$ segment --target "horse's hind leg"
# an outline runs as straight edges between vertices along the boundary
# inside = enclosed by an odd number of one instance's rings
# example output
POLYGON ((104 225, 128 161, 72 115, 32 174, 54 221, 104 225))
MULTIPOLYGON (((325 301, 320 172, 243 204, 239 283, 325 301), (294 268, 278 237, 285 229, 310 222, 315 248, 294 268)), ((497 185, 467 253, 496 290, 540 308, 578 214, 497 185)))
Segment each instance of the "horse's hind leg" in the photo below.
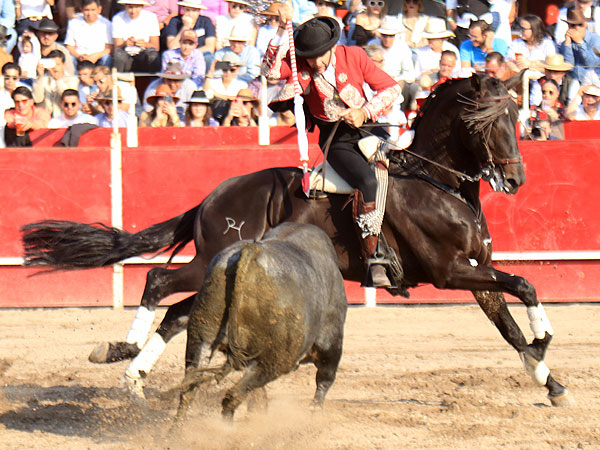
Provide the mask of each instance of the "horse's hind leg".
POLYGON ((505 273, 488 266, 481 265, 474 267, 466 261, 456 269, 445 287, 457 289, 469 289, 473 291, 476 299, 485 313, 496 326, 506 341, 518 351, 527 372, 537 384, 545 386, 548 390, 550 399, 553 405, 558 406, 566 405, 570 402, 567 389, 554 380, 544 360, 545 355, 553 334, 553 330, 542 306, 538 300, 535 288, 524 278, 505 273), (532 343, 528 345, 526 339, 509 312, 502 292, 506 292, 517 297, 526 305, 531 328, 535 337, 532 343))
MULTIPOLYGON (((124 380, 127 388, 135 397, 144 398, 143 389, 143 380, 150 372, 162 354, 168 341, 173 337, 186 329, 190 312, 193 305, 196 293, 186 299, 175 304, 169 307, 165 316, 158 329, 148 340, 140 352, 133 359, 126 370, 124 380)), ((186 357, 186 366, 188 365, 186 357)))
MULTIPOLYGON (((125 341, 121 342, 102 343, 96 347, 89 357, 90 361, 96 363, 110 363, 132 358, 136 356, 144 345, 155 317, 156 308, 162 299, 174 293, 187 291, 194 292, 199 291, 204 278, 204 268, 198 256, 194 260, 180 268, 175 270, 160 268, 154 268, 148 272, 146 284, 142 300, 125 341)), ((188 320, 183 314, 190 311, 188 305, 181 305, 176 308, 174 304, 168 310, 167 314, 161 323, 161 327, 166 331, 159 333, 165 339, 164 343, 168 342, 173 336, 184 329, 179 326, 179 322, 188 320), (173 333, 174 329, 179 331, 173 333)), ((160 343, 156 334, 151 339, 157 340, 153 344, 157 347, 160 343)))

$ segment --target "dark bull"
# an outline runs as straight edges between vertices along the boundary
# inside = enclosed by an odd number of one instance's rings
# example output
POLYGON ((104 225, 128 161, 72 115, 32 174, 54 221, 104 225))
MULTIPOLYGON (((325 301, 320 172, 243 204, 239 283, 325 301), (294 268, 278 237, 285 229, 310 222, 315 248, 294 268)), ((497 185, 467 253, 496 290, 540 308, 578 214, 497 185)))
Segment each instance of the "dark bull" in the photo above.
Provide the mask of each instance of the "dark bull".
POLYGON ((182 421, 199 385, 214 378, 219 381, 233 370, 246 370, 245 375, 226 394, 222 403, 222 415, 230 419, 250 392, 297 368, 300 363, 313 362, 317 368, 316 381, 317 387, 313 403, 321 407, 326 394, 334 381, 342 351, 343 333, 347 304, 342 276, 338 268, 336 252, 327 234, 315 226, 292 223, 284 223, 266 233, 261 241, 240 241, 224 249, 212 259, 202 288, 195 298, 189 320, 186 353, 186 373, 182 388, 177 420, 182 421), (224 365, 216 369, 206 368, 217 350, 224 351, 227 359, 224 365))

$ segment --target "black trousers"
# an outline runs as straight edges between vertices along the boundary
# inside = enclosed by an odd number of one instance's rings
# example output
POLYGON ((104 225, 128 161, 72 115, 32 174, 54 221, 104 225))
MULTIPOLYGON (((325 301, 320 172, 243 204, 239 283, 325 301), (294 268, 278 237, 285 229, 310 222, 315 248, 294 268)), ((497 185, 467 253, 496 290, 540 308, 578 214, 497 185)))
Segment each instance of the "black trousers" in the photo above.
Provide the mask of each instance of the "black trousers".
MULTIPOLYGON (((337 173, 355 189, 357 189, 361 192, 366 203, 374 202, 376 198, 377 181, 374 172, 358 147, 358 140, 369 135, 362 130, 352 127, 341 121, 330 144, 327 160, 337 173)), ((335 125, 335 122, 327 122, 316 120, 315 121, 320 130, 319 145, 325 153, 325 145, 335 125)), ((373 128, 373 134, 381 134, 381 129, 373 128)))

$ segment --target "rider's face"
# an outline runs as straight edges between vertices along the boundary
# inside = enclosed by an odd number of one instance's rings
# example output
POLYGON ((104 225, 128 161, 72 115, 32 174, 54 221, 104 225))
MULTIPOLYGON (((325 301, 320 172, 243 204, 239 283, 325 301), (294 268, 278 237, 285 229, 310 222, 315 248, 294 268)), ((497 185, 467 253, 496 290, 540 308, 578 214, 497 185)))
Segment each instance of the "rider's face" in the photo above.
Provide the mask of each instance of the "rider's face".
POLYGON ((306 60, 308 64, 316 73, 321 74, 326 70, 331 61, 332 55, 335 50, 335 46, 330 50, 325 53, 325 54, 315 58, 307 58, 306 60))

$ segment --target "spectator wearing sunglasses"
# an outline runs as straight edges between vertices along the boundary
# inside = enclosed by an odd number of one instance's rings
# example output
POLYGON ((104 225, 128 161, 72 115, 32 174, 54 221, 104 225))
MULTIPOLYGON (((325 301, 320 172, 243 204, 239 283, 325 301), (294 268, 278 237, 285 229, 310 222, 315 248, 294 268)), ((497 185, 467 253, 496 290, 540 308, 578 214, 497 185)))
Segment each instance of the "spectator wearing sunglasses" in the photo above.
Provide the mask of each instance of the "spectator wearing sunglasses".
POLYGON ((238 30, 244 30, 248 37, 248 41, 251 45, 255 45, 256 39, 257 29, 254 23, 253 16, 245 11, 250 7, 250 4, 244 0, 226 0, 228 4, 228 14, 226 15, 217 17, 215 25, 216 31, 216 49, 218 50, 229 45, 229 36, 235 26, 238 30))
POLYGON ((235 54, 229 52, 223 56, 222 60, 216 60, 212 65, 207 74, 204 86, 204 91, 208 94, 218 99, 229 100, 233 99, 241 89, 248 88, 248 84, 237 77, 240 68, 243 64, 235 54), (220 78, 214 75, 218 70, 221 74, 220 78))
POLYGON ((96 124, 96 121, 94 117, 81 111, 81 105, 78 91, 73 89, 66 89, 61 96, 61 108, 63 112, 60 116, 51 119, 48 124, 48 129, 69 128, 71 125, 83 123, 96 124))
POLYGON ((365 0, 366 10, 356 15, 355 23, 350 25, 347 42, 348 45, 357 45, 363 47, 367 45, 372 40, 380 36, 377 30, 381 27, 383 19, 387 13, 387 6, 384 0, 365 0))
POLYGON ((32 93, 26 86, 18 86, 12 93, 12 97, 15 107, 5 111, 4 116, 6 123, 4 134, 5 142, 7 147, 28 147, 32 145, 29 136, 30 131, 46 128, 50 117, 49 113, 42 107, 35 106, 32 93))
POLYGON ((600 48, 600 35, 593 33, 587 29, 587 24, 588 20, 584 15, 582 10, 572 8, 568 10, 566 19, 562 20, 568 24, 568 29, 566 33, 564 42, 560 45, 560 52, 564 57, 565 61, 574 65, 573 73, 580 83, 584 83, 588 72, 594 72, 600 65, 600 56, 596 53, 600 48))

